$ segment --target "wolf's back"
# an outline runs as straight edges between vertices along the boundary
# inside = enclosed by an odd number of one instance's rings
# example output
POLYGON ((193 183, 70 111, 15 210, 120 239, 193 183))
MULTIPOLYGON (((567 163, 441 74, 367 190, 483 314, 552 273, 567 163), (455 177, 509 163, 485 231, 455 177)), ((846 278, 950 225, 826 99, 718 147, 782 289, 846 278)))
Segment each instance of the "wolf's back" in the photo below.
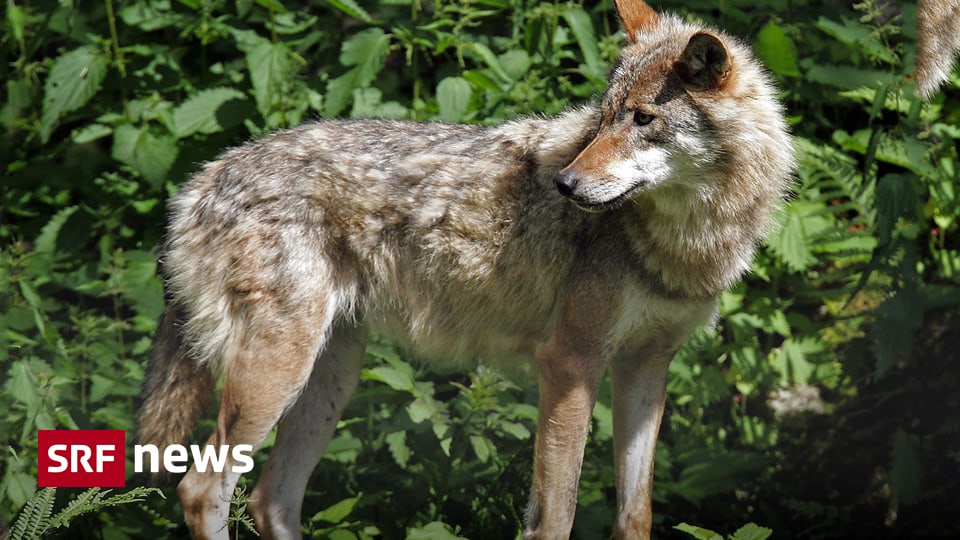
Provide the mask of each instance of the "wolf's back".
MULTIPOLYGON (((142 390, 142 398, 138 419, 138 443, 156 445, 162 453, 167 446, 186 442, 198 418, 211 396, 213 385, 213 376, 208 367, 197 362, 190 356, 178 327, 178 311, 174 305, 168 303, 167 309, 160 318, 151 356, 142 390)), ((161 472, 152 474, 151 483, 158 484, 166 480, 165 474, 161 472)))

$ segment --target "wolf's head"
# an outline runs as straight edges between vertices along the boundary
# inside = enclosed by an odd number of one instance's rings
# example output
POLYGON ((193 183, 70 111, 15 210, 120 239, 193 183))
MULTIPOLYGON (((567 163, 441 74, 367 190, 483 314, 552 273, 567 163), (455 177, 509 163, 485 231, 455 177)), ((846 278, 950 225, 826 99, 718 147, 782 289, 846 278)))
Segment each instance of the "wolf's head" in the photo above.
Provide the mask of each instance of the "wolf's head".
POLYGON ((627 34, 621 57, 612 70, 608 88, 600 104, 600 121, 595 137, 555 179, 557 189, 584 209, 595 210, 616 206, 641 194, 667 186, 692 188, 708 200, 720 183, 729 184, 732 178, 742 180, 744 190, 782 193, 794 163, 781 108, 766 74, 745 45, 721 32, 692 25, 674 16, 658 14, 641 1, 617 0, 617 9, 627 34))

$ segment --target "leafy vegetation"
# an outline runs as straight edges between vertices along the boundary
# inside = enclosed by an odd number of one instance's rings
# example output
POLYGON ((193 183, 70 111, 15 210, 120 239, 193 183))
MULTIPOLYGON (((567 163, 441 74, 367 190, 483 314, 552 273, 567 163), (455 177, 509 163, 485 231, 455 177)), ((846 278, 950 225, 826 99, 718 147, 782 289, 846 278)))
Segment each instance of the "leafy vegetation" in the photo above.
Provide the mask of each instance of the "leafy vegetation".
POLYGON ((67 527, 74 519, 84 514, 144 500, 146 496, 152 493, 162 494, 157 488, 135 487, 125 492, 107 497, 111 491, 98 488, 91 488, 81 493, 56 514, 52 514, 56 496, 56 488, 43 488, 30 499, 19 514, 10 531, 10 540, 19 540, 39 538, 61 527, 67 527))
MULTIPOLYGON (((0 458, 0 522, 34 514, 49 523, 53 493, 36 490, 36 430, 58 428, 133 429, 135 404, 162 298, 152 250, 161 235, 165 200, 194 169, 229 145, 316 117, 351 116, 494 123, 532 112, 550 114, 598 95, 621 40, 611 2, 535 2, 524 0, 330 0, 323 2, 260 0, 7 1, 0 46, 5 56, 0 140, 0 376, 0 434, 6 450, 0 458)), ((782 227, 757 260, 753 277, 721 298, 721 321, 693 338, 672 364, 668 408, 657 453, 655 508, 658 537, 722 538, 710 530, 735 530, 732 538, 765 538, 770 526, 778 538, 960 536, 960 352, 960 197, 957 186, 960 95, 955 84, 928 104, 917 99, 910 77, 915 46, 915 5, 866 0, 853 6, 813 0, 695 2, 666 0, 656 6, 712 23, 750 41, 782 87, 801 159, 794 199, 782 215, 782 227)), ((515 538, 529 482, 536 391, 528 381, 510 380, 481 366, 466 375, 433 371, 407 362, 386 344, 371 343, 360 389, 309 488, 303 530, 321 538, 515 538)), ((175 497, 138 492, 123 501, 99 498, 68 528, 70 537, 177 538, 185 535, 175 497)), ((609 387, 603 387, 588 448, 574 534, 578 539, 609 536, 614 507, 609 387)), ((247 522, 239 513, 231 526, 243 536, 247 522)), ((74 509, 93 494, 73 493, 74 509)))

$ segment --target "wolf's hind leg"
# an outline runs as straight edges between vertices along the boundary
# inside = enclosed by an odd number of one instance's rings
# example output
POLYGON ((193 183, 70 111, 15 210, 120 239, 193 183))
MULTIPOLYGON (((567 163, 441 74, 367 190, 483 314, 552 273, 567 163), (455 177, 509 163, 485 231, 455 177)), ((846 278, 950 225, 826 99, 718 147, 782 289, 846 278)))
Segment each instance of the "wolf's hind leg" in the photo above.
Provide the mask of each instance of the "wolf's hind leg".
MULTIPOLYGON (((246 306, 248 317, 238 317, 234 353, 225 358, 223 387, 216 429, 206 443, 213 446, 247 444, 258 447, 278 421, 285 410, 293 404, 308 381, 315 360, 324 343, 335 316, 335 308, 320 301, 305 300, 291 306, 282 302, 260 302, 255 306, 246 306)), ((229 513, 229 503, 240 474, 232 471, 237 462, 229 455, 223 471, 219 473, 209 469, 201 473, 194 464, 180 484, 178 490, 187 523, 194 538, 228 539, 226 523, 229 513)))
POLYGON ((356 388, 363 363, 366 335, 365 329, 344 323, 335 327, 326 347, 316 361, 307 386, 291 409, 286 412, 279 426, 276 440, 265 468, 251 497, 250 510, 263 538, 300 538, 300 531, 302 502, 308 481, 334 433, 337 422, 356 388))

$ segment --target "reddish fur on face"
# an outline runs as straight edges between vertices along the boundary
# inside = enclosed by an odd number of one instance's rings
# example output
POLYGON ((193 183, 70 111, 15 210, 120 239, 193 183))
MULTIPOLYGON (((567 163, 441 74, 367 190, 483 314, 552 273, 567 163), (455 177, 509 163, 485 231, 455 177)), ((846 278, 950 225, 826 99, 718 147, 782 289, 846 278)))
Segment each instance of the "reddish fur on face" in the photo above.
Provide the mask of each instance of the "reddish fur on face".
POLYGON ((583 151, 581 151, 565 171, 576 171, 576 174, 601 176, 605 174, 605 169, 608 164, 619 158, 623 151, 627 141, 627 134, 613 127, 610 127, 600 132, 583 151))

